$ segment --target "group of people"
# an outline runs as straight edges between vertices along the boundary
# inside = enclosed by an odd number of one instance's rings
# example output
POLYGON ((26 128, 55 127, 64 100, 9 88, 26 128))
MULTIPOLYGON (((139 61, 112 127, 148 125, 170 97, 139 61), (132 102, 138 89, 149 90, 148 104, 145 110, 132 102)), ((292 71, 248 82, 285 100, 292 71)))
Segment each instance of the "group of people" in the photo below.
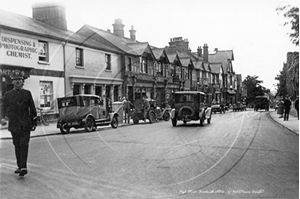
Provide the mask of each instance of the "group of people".
MULTIPOLYGON (((132 110, 134 107, 134 106, 130 100, 128 98, 124 97, 123 98, 122 102, 123 104, 123 113, 125 123, 130 123, 130 119, 132 111, 132 110)), ((144 121, 146 123, 147 114, 150 108, 150 105, 148 97, 145 94, 143 97, 143 105, 144 121)))
MULTIPOLYGON (((289 116, 292 104, 292 103, 289 96, 287 96, 280 99, 278 105, 277 114, 279 114, 279 118, 284 118, 284 121, 288 121, 289 120, 289 116)), ((297 115, 299 121, 299 98, 298 95, 294 105, 297 112, 297 115)))

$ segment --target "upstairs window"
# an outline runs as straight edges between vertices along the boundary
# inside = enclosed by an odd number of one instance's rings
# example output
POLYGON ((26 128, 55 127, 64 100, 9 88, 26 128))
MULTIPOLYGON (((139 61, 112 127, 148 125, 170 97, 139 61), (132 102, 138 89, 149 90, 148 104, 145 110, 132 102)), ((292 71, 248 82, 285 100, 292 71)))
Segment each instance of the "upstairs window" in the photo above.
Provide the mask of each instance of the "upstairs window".
POLYGON ((77 48, 76 49, 76 66, 83 66, 83 49, 77 48))
POLYGON ((111 70, 111 55, 109 54, 105 54, 105 66, 106 70, 111 70))
POLYGON ((139 72, 143 73, 147 73, 148 69, 147 71, 148 68, 147 67, 147 59, 146 58, 142 58, 141 67, 141 71, 139 72))
POLYGON ((38 54, 39 58, 39 61, 47 62, 49 61, 48 46, 48 42, 40 41, 39 42, 39 50, 38 54))
POLYGON ((127 71, 132 71, 132 61, 131 57, 128 57, 127 64, 127 71))

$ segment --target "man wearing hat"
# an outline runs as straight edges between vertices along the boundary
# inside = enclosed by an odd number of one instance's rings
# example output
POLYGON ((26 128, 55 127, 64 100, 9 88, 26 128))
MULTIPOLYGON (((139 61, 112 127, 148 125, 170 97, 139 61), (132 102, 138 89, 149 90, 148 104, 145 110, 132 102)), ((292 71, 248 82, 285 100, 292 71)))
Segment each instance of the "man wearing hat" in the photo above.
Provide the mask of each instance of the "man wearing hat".
POLYGON ((30 91, 23 89, 24 81, 23 74, 19 70, 15 70, 11 75, 12 83, 15 87, 13 89, 5 93, 4 98, 4 113, 5 119, 9 120, 8 130, 11 132, 14 146, 15 146, 15 153, 18 169, 14 172, 20 175, 18 176, 23 176, 27 174, 27 163, 28 151, 30 136, 30 132, 35 124, 33 126, 33 120, 37 115, 36 110, 32 96, 30 91))

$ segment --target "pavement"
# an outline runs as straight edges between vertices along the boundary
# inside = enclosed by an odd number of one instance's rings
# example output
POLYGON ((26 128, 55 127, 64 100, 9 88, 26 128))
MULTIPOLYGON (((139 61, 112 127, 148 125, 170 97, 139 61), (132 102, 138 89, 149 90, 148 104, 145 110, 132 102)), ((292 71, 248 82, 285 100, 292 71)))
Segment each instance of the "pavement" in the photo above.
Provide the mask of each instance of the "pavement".
MULTIPOLYGON (((276 111, 272 110, 271 109, 268 113, 270 117, 271 118, 277 123, 282 126, 299 135, 299 122, 298 118, 292 115, 289 116, 289 120, 284 122, 283 118, 279 118, 279 116, 276 111)), ((31 132, 31 138, 34 137, 48 136, 52 135, 61 134, 59 129, 56 126, 56 122, 52 123, 51 122, 48 126, 40 125, 36 126, 36 130, 31 132)), ((6 126, 0 128, 0 139, 12 139, 11 134, 8 130, 6 126)), ((100 130, 112 129, 111 128, 110 124, 106 126, 98 126, 97 128, 98 132, 100 130)), ((130 123, 131 124, 125 123, 119 123, 119 127, 118 128, 126 126, 131 125, 133 124, 132 119, 130 123)), ((79 131, 84 131, 84 129, 79 129, 77 130, 72 128, 70 132, 79 131)))
MULTIPOLYGON (((52 122, 47 126, 40 124, 36 127, 35 131, 31 131, 31 138, 35 137, 50 136, 54 135, 61 134, 60 130, 56 127, 57 123, 56 122, 52 122)), ((7 126, 1 126, 0 129, 0 140, 8 139, 12 139, 11 133, 8 131, 7 126)), ((99 126, 97 127, 97 131, 111 129, 113 128, 109 125, 104 125, 106 126, 99 126)), ((119 124, 118 128, 130 125, 133 125, 133 121, 131 120, 132 121, 128 124, 129 123, 119 123, 119 124)), ((85 131, 84 128, 77 129, 71 128, 71 133, 74 132, 83 132, 85 131)))

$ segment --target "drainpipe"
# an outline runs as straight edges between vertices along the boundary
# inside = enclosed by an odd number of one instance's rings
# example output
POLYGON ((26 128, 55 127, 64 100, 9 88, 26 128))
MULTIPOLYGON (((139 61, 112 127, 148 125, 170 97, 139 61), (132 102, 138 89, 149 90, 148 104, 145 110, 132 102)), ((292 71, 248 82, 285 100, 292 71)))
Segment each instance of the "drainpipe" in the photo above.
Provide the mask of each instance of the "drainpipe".
POLYGON ((62 42, 63 50, 63 62, 64 76, 64 93, 66 97, 66 57, 65 53, 66 55, 65 51, 65 47, 68 42, 69 41, 64 41, 62 42))

